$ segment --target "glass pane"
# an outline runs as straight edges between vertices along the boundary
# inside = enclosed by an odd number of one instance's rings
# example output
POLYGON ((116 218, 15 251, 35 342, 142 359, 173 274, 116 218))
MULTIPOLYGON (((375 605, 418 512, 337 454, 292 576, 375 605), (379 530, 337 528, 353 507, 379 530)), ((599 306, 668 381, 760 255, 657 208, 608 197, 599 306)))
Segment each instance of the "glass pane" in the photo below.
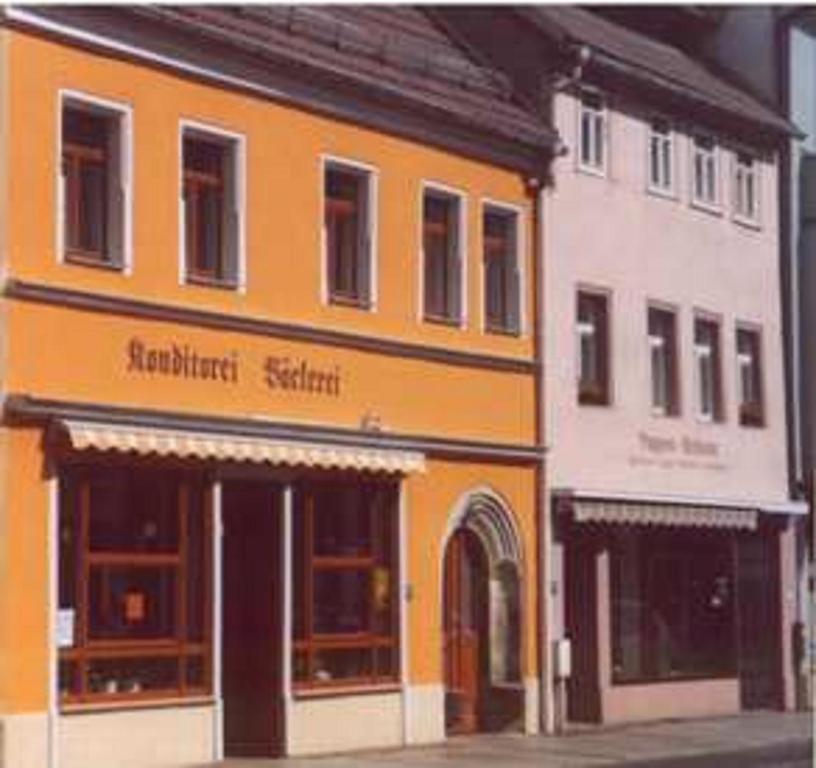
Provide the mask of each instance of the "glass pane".
POLYGON ((173 552, 178 550, 178 487, 175 476, 169 473, 115 469, 93 474, 89 479, 90 489, 90 547, 92 551, 149 552, 173 552))
POLYGON ((714 407, 712 362, 710 355, 699 355, 700 407, 701 415, 709 416, 713 415, 714 407))
POLYGON ((75 480, 70 476, 61 478, 60 487, 59 528, 59 608, 71 608, 77 605, 76 583, 79 536, 78 512, 76 504, 78 497, 78 486, 75 480))
POLYGON ((293 672, 293 681, 300 682, 308 681, 309 677, 308 664, 308 654, 304 651, 296 651, 294 655, 293 672))
POLYGON ((58 683, 60 696, 75 695, 79 693, 79 683, 78 666, 76 662, 64 660, 59 660, 59 678, 58 683))
POLYGON ((95 253, 103 253, 105 249, 105 234, 107 189, 106 176, 107 170, 104 164, 81 160, 79 176, 79 240, 78 245, 82 250, 95 253))
POLYGON ((208 545, 205 529, 205 516, 208 512, 203 488, 198 483, 189 483, 189 505, 187 521, 188 540, 187 545, 187 622, 188 626, 187 637, 190 641, 197 642, 203 641, 210 633, 205 625, 206 609, 205 603, 208 583, 211 577, 205 566, 208 561, 208 554, 206 550, 208 545))
POLYGON ((371 554, 372 542, 370 500, 365 498, 362 492, 362 485, 335 485, 322 489, 315 494, 314 523, 314 555, 319 556, 363 556, 371 554))
POLYGON ((206 668, 204 658, 200 656, 191 656, 186 659, 186 683, 189 688, 200 689, 207 689, 206 668))
POLYGON ((197 234, 197 250, 195 254, 195 270, 202 274, 220 278, 224 276, 222 256, 222 234, 223 216, 222 197, 219 189, 201 186, 198 191, 198 207, 196 212, 198 229, 197 234))
POLYGON ((102 694, 140 693, 144 691, 173 690, 178 689, 178 658, 145 658, 95 659, 88 663, 88 692, 102 694))
POLYGON ((312 679, 316 682, 325 682, 354 678, 369 678, 372 674, 372 659, 373 651, 369 648, 342 649, 320 650, 314 652, 314 670, 312 679))
POLYGON ((397 653, 396 649, 390 648, 378 648, 375 652, 375 669, 374 673, 377 677, 386 678, 391 678, 396 677, 397 671, 397 653))
POLYGON ((89 636, 93 639, 136 638, 169 638, 175 636, 176 575, 174 567, 92 566, 90 570, 89 589, 89 636))
POLYGON ((319 634, 350 634, 368 631, 370 624, 370 579, 368 570, 347 569, 339 570, 318 570, 314 574, 314 633, 319 634))

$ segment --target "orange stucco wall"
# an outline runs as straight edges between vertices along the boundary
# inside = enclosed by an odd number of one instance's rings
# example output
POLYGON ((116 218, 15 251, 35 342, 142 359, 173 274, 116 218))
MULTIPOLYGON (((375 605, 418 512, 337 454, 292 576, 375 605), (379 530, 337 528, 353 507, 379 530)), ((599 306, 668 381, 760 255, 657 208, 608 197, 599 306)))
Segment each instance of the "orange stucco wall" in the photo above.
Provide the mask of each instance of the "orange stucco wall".
MULTIPOLYGON (((93 55, 16 32, 11 37, 9 58, 12 75, 9 106, 12 116, 9 176, 15 180, 11 196, 10 267, 15 276, 161 301, 345 329, 379 335, 518 356, 531 356, 532 340, 485 335, 480 329, 480 208, 483 197, 528 207, 520 175, 414 143, 144 67, 93 55), (56 217, 58 90, 76 90, 129 105, 133 109, 134 175, 134 267, 132 276, 57 263, 56 217), (247 294, 178 284, 179 120, 198 120, 245 135, 247 159, 247 294), (379 307, 375 313, 320 304, 321 186, 320 157, 326 153, 370 164, 379 171, 379 307), (468 301, 471 317, 465 331, 417 322, 420 232, 420 181, 439 181, 467 193, 468 301)), ((527 226, 526 273, 530 275, 529 230, 527 226)), ((531 307, 532 287, 528 279, 527 308, 531 307)))
POLYGON ((537 580, 535 493, 536 473, 534 469, 475 463, 430 461, 426 475, 411 476, 407 484, 407 540, 408 580, 412 587, 412 599, 409 605, 409 681, 413 684, 440 682, 442 678, 442 647, 441 642, 443 540, 456 503, 466 493, 476 488, 486 486, 501 497, 512 511, 523 549, 522 676, 535 676, 537 671, 536 644, 536 586, 537 580))
POLYGON ((0 431, 0 450, 3 497, 0 501, 3 522, 2 577, 2 616, 0 620, 0 703, 6 713, 43 710, 47 707, 48 657, 48 593, 49 589, 48 544, 48 485, 45 481, 40 429, 17 429, 0 431))

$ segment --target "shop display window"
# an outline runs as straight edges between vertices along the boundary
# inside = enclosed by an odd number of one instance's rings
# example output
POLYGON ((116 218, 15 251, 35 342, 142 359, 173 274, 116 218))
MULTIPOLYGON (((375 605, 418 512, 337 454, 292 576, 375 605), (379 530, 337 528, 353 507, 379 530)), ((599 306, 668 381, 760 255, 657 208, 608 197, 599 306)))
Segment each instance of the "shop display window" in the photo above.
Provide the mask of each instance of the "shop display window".
POLYGON ((211 609, 210 530, 203 479, 198 475, 176 471, 105 466, 68 466, 60 477, 58 645, 60 658, 59 680, 61 700, 66 704, 121 699, 197 695, 210 693, 211 657, 207 614, 211 609))
POLYGON ((398 636, 397 487, 393 483, 332 480, 302 484, 298 489, 301 500, 294 519, 294 611, 293 682, 296 689, 396 682, 398 678, 398 636))
POLYGON ((652 531, 633 526, 621 527, 613 535, 611 551, 611 591, 613 683, 627 683, 736 676, 736 654, 734 540, 729 534, 717 532, 682 533, 675 529, 652 531))

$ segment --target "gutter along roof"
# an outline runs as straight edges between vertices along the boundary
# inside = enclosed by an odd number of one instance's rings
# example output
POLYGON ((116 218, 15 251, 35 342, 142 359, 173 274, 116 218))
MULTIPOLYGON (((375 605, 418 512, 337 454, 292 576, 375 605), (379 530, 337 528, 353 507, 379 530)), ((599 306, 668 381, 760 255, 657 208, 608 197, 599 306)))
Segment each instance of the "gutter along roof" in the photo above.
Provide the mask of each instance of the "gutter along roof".
POLYGON ((187 6, 143 5, 114 7, 29 6, 7 12, 7 20, 23 26, 52 25, 50 32, 81 30, 117 43, 123 41, 136 49, 196 64, 234 77, 244 71, 247 80, 263 81, 285 100, 317 111, 445 146, 457 145, 455 150, 478 156, 494 155, 504 165, 530 171, 542 167, 555 142, 557 134, 519 100, 510 80, 497 70, 486 65, 457 43, 423 9, 401 6, 287 6, 283 5, 187 6))
POLYGON ((589 69, 594 67, 667 92, 686 102, 715 114, 758 127, 771 134, 788 136, 798 134, 797 128, 772 108, 708 70, 702 63, 676 48, 610 21, 589 10, 573 6, 518 7, 517 12, 563 49, 573 46, 587 45, 593 51, 589 69))

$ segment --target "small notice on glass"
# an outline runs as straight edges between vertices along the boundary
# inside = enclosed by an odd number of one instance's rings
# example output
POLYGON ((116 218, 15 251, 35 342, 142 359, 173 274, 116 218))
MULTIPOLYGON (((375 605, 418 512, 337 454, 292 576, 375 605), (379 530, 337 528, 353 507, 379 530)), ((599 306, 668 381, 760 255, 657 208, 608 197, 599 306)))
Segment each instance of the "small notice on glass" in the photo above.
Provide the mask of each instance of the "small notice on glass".
POLYGON ((56 633, 57 635, 57 644, 58 648, 71 648, 74 644, 75 609, 69 608, 67 609, 59 609, 57 615, 56 633))

